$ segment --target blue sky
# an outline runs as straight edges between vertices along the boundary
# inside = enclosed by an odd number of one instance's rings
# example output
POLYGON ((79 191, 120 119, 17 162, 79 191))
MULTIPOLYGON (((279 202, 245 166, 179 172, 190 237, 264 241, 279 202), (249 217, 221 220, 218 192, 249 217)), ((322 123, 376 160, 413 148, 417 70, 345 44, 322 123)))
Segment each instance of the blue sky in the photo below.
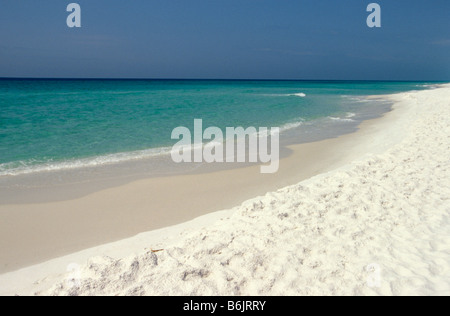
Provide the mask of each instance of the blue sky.
POLYGON ((339 0, 133 0, 129 1, 117 0, 0 0, 0 77, 151 78, 260 79, 413 80, 450 80, 450 0, 339 0), (82 10, 82 28, 70 30, 66 24, 66 7, 71 2, 79 3, 82 10), (380 3, 382 10, 382 29, 369 29, 366 24, 367 15, 366 8, 370 2, 380 3))

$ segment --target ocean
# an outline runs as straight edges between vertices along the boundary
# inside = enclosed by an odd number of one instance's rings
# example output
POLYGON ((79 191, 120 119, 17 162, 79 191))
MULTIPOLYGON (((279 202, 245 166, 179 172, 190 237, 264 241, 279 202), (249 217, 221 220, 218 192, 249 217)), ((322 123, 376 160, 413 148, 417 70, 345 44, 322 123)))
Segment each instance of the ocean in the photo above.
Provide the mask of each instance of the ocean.
POLYGON ((367 95, 378 95, 431 88, 434 83, 416 82, 339 82, 305 81, 236 81, 214 80, 57 80, 1 79, 0 84, 0 178, 62 170, 75 170, 167 156, 176 141, 171 139, 172 129, 183 126, 193 129, 194 119, 202 119, 204 126, 231 127, 280 127, 282 140, 291 143, 299 143, 332 137, 355 130, 361 121, 381 115, 390 109, 390 105, 383 102, 366 99, 367 95))

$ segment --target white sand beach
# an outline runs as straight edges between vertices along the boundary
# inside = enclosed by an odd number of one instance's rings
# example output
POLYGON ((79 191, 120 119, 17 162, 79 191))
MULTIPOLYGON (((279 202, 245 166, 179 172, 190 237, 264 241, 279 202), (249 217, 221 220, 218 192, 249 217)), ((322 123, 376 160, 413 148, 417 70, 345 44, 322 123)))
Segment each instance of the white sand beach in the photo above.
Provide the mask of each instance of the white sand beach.
POLYGON ((7 295, 320 295, 450 295, 450 85, 442 85, 437 89, 403 93, 385 97, 395 101, 394 110, 368 128, 364 142, 355 147, 351 163, 341 159, 340 166, 330 163, 335 168, 301 182, 250 200, 232 209, 207 215, 187 223, 139 235, 135 237, 86 250, 13 272, 0 275, 0 294, 7 295))

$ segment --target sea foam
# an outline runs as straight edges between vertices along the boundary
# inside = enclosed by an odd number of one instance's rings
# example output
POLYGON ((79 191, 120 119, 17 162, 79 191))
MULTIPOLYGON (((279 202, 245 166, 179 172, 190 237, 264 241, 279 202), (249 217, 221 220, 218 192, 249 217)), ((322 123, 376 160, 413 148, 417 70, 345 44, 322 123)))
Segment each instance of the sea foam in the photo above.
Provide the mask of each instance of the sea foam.
POLYGON ((51 160, 44 162, 34 160, 22 161, 11 163, 6 163, 0 164, 0 176, 13 176, 24 175, 34 173, 57 171, 76 169, 97 167, 99 166, 115 164, 124 162, 149 158, 170 154, 171 148, 167 147, 163 147, 159 148, 155 148, 138 151, 127 152, 77 159, 71 159, 60 161, 51 160))

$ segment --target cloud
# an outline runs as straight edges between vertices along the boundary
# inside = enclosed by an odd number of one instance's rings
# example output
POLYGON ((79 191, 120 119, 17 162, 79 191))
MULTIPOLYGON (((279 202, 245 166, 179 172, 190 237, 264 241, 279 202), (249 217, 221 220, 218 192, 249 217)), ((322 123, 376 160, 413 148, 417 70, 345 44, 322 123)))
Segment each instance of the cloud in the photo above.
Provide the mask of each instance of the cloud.
POLYGON ((443 40, 435 41, 432 43, 433 45, 444 46, 450 46, 450 39, 445 39, 443 40))

